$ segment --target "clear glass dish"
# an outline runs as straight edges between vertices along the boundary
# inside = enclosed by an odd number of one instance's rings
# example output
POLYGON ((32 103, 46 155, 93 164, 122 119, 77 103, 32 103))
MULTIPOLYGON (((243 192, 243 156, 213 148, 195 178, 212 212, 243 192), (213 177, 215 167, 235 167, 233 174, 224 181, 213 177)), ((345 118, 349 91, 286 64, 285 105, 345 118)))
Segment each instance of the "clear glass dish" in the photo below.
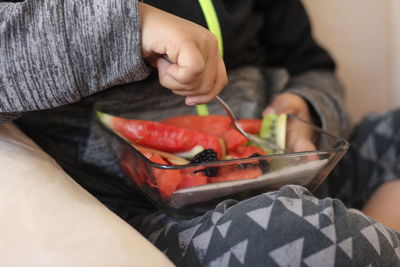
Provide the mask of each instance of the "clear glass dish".
POLYGON ((225 160, 199 164, 175 165, 163 165, 152 162, 130 144, 112 131, 105 127, 101 122, 97 120, 101 135, 105 138, 118 159, 127 179, 156 205, 168 215, 181 218, 189 218, 203 213, 214 208, 221 200, 232 199, 242 200, 264 192, 276 190, 287 184, 294 184, 301 185, 313 191, 321 184, 345 153, 349 146, 347 141, 310 124, 304 122, 292 116, 288 116, 288 123, 301 125, 310 132, 316 149, 311 151, 296 152, 286 151, 285 153, 252 158, 225 160), (207 179, 207 184, 196 186, 175 191, 167 197, 163 196, 157 187, 156 182, 160 177, 173 177, 178 174, 183 179, 207 179), (206 169, 217 170, 218 175, 214 177, 208 177, 204 175, 206 169))

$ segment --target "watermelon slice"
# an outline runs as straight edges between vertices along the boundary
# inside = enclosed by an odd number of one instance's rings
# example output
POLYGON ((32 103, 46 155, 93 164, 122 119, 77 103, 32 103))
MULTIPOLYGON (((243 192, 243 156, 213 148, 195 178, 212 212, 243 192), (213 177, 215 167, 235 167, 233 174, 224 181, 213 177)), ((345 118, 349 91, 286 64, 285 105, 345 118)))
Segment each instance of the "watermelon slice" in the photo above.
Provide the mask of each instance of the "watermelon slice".
POLYGON ((229 124, 231 122, 227 116, 219 115, 197 116, 199 115, 184 115, 182 116, 178 116, 166 119, 161 122, 169 125, 187 129, 204 133, 210 134, 215 136, 222 137, 225 132, 231 128, 229 124))
POLYGON ((226 146, 227 151, 231 151, 242 145, 246 144, 248 141, 249 140, 235 129, 231 128, 224 133, 222 137, 224 139, 226 146))
MULTIPOLYGON (((152 168, 156 183, 156 187, 157 187, 162 197, 167 198, 174 192, 175 192, 182 179, 182 177, 179 170, 170 170, 155 168, 156 167, 152 168)), ((164 165, 168 165, 168 164, 161 156, 154 154, 149 158, 153 162, 164 165)))
POLYGON ((182 152, 189 151, 198 144, 206 149, 210 148, 217 152, 219 159, 223 158, 225 154, 225 148, 223 140, 215 136, 200 132, 165 124, 163 123, 141 120, 127 119, 99 112, 97 114, 101 122, 107 127, 112 130, 125 139, 132 143, 151 148, 171 153, 182 152))
POLYGON ((182 179, 180 183, 177 188, 177 190, 197 186, 203 185, 207 184, 207 176, 203 173, 205 172, 198 172, 194 173, 192 169, 187 169, 189 170, 181 170, 181 173, 182 179))
POLYGON ((257 166, 250 166, 246 168, 240 169, 242 168, 238 168, 238 165, 231 165, 233 166, 228 166, 220 167, 217 176, 208 178, 208 183, 214 183, 232 181, 238 180, 253 179, 257 178, 263 174, 261 169, 257 166))
MULTIPOLYGON (((205 116, 191 115, 183 115, 166 119, 161 122, 166 124, 206 133, 222 137, 226 130, 231 129, 229 116, 221 115, 209 115, 205 116)), ((260 130, 261 126, 261 119, 239 119, 238 121, 241 126, 246 132, 254 134, 258 134, 260 130)))
POLYGON ((132 146, 136 148, 139 151, 146 157, 149 159, 153 154, 158 155, 163 158, 167 160, 170 163, 174 165, 184 165, 189 163, 190 162, 185 159, 176 155, 172 154, 162 151, 154 149, 141 146, 140 145, 132 144, 132 146))
POLYGON ((259 134, 260 132, 262 121, 263 120, 257 119, 239 119, 238 122, 244 131, 251 134, 259 134))
POLYGON ((122 159, 120 163, 123 170, 126 175, 134 182, 138 185, 144 185, 146 182, 146 176, 142 173, 141 173, 140 169, 135 163, 137 162, 132 160, 128 153, 130 152, 126 151, 123 155, 122 159))
MULTIPOLYGON (((232 150, 238 146, 242 145, 248 141, 248 139, 242 135, 235 129, 230 126, 230 120, 227 116, 221 115, 210 115, 206 116, 188 115, 179 116, 170 118, 162 121, 162 123, 186 129, 204 133, 209 134, 223 138, 225 142, 227 150, 232 150)), ((238 121, 243 127, 244 130, 253 133, 258 133, 260 129, 261 125, 261 120, 257 119, 243 119, 238 121)))
POLYGON ((267 155, 267 154, 262 148, 252 145, 246 145, 248 146, 243 145, 238 147, 235 150, 229 151, 229 153, 232 157, 234 159, 240 159, 247 158, 255 154, 263 155, 267 155))

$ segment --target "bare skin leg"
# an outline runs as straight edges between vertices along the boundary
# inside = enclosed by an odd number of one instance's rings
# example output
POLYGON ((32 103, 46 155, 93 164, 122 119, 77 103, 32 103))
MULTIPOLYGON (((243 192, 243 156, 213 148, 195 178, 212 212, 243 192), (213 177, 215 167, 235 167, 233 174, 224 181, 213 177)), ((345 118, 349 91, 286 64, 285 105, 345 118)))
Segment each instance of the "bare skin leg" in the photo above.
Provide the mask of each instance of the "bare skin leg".
POLYGON ((382 185, 378 188, 364 207, 362 211, 367 215, 388 226, 389 226, 398 231, 400 231, 400 180, 396 180, 387 182, 382 185))

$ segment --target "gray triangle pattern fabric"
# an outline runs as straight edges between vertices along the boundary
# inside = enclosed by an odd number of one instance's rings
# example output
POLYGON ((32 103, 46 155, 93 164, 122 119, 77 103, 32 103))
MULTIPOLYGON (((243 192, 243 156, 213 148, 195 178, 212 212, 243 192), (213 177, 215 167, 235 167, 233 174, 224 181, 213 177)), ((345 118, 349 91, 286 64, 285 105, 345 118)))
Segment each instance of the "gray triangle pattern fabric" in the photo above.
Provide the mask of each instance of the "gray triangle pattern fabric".
POLYGON ((326 207, 321 213, 325 215, 329 218, 332 223, 334 223, 334 217, 333 208, 331 205, 330 207, 326 207))
POLYGON ((349 238, 339 243, 338 245, 347 256, 351 259, 352 259, 353 255, 353 238, 349 238))
POLYGON ((165 233, 164 231, 164 237, 166 237, 168 233, 172 226, 176 225, 177 223, 174 221, 172 221, 168 223, 167 224, 164 229, 165 233))
POLYGON ((375 146, 375 141, 373 136, 369 136, 365 142, 360 148, 360 152, 363 156, 364 154, 364 158, 369 160, 373 162, 377 162, 375 146))
POLYGON ((147 225, 149 220, 154 217, 157 216, 157 213, 153 214, 150 214, 143 217, 142 222, 143 225, 147 225))
POLYGON ((316 228, 319 229, 320 227, 320 222, 319 224, 320 217, 319 219, 319 215, 317 212, 317 214, 306 216, 305 215, 304 219, 316 228))
POLYGON ((234 255, 238 261, 242 264, 244 264, 245 260, 246 253, 247 251, 248 239, 242 241, 237 244, 233 246, 226 252, 221 256, 210 262, 208 266, 219 266, 217 267, 229 266, 229 262, 232 254, 233 255, 234 255))
POLYGON ((217 258, 208 264, 209 267, 228 267, 231 255, 231 251, 228 251, 221 256, 217 258))
POLYGON ((371 222, 372 222, 371 219, 359 210, 355 209, 348 209, 348 211, 354 214, 356 214, 360 216, 366 220, 366 221, 371 222))
POLYGON ((386 151, 384 155, 382 155, 380 162, 382 164, 380 164, 385 171, 384 175, 383 173, 384 179, 386 181, 388 181, 393 180, 398 178, 398 175, 393 172, 393 167, 391 166, 396 166, 396 162, 393 162, 393 159, 397 159, 396 155, 397 153, 395 149, 395 147, 391 147, 386 151))
POLYGON ((279 197, 278 200, 289 210, 301 217, 302 217, 303 212, 302 207, 302 199, 297 199, 286 197, 279 197))
POLYGON ((149 225, 156 225, 162 218, 166 217, 165 213, 159 213, 161 214, 157 215, 154 217, 149 221, 149 225))
POLYGON ((331 225, 330 225, 326 227, 320 229, 320 231, 334 243, 336 243, 336 232, 334 224, 333 224, 331 225))
POLYGON ((218 220, 223 216, 223 214, 219 212, 213 212, 211 216, 211 220, 214 225, 217 224, 218 220))
POLYGON ((384 236, 391 246, 392 248, 394 245, 392 239, 390 236, 390 233, 386 230, 382 224, 378 223, 377 223, 373 225, 375 226, 374 227, 384 236))
POLYGON ((392 130, 394 129, 393 124, 393 118, 391 117, 389 117, 385 120, 384 120, 377 125, 374 131, 375 133, 387 138, 390 138, 394 134, 392 130))
POLYGON ((156 242, 160 235, 164 230, 164 228, 162 228, 150 234, 148 238, 149 241, 154 244, 156 242))
POLYGON ((225 223, 217 226, 217 228, 219 231, 222 237, 225 238, 228 230, 229 230, 229 227, 232 221, 229 221, 225 223))
POLYGON ((395 252, 399 260, 400 260, 400 247, 397 247, 395 250, 395 252))
POLYGON ((202 224, 198 224, 194 226, 179 233, 178 235, 179 245, 182 251, 182 255, 185 256, 187 249, 193 237, 201 225, 202 224))
POLYGON ((304 238, 300 238, 296 240, 278 248, 270 252, 269 255, 280 267, 299 267, 301 264, 302 255, 304 242, 304 238))
POLYGON ((278 199, 287 209, 301 217, 303 217, 303 202, 302 200, 298 198, 280 197, 278 199))
POLYGON ((248 212, 247 215, 249 217, 261 227, 266 230, 267 229, 270 218, 271 212, 273 205, 270 206, 265 208, 262 208, 258 209, 248 212))
POLYGON ((215 226, 211 226, 210 229, 195 237, 192 242, 200 261, 202 261, 206 254, 210 243, 215 226))
POLYGON ((262 195, 267 197, 272 200, 275 200, 276 198, 277 192, 275 191, 270 191, 272 192, 267 192, 262 194, 262 195))
POLYGON ((304 200, 309 201, 315 205, 316 206, 320 205, 319 204, 319 199, 312 196, 307 195, 303 195, 302 198, 304 200))
POLYGON ((304 259, 304 262, 307 266, 312 267, 322 267, 320 266, 329 267, 333 267, 335 263, 335 259, 336 247, 335 245, 332 245, 304 259))
POLYGON ((304 187, 295 186, 291 185, 289 185, 289 186, 297 196, 297 197, 301 198, 300 197, 304 195, 305 189, 304 187))
POLYGON ((248 239, 245 240, 232 247, 230 251, 231 251, 234 256, 238 259, 241 264, 244 264, 246 253, 247 251, 248 239))
POLYGON ((362 235, 369 241, 370 245, 374 248, 378 255, 380 255, 380 247, 378 235, 373 225, 371 225, 361 230, 362 235))

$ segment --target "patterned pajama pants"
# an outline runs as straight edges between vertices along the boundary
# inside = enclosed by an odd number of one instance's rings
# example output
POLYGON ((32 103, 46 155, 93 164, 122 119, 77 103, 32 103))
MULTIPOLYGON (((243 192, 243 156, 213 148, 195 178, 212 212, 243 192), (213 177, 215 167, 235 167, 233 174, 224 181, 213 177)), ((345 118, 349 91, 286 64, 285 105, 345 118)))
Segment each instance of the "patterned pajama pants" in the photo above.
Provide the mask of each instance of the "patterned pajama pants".
POLYGON ((303 187, 291 185, 286 186, 275 192, 268 192, 240 202, 233 200, 223 201, 212 211, 190 220, 182 220, 171 218, 160 212, 132 218, 127 221, 132 225, 161 250, 178 266, 305 266, 400 266, 400 233, 366 216, 354 208, 361 208, 377 187, 383 183, 400 177, 400 110, 380 116, 371 116, 365 119, 356 130, 351 140, 352 147, 348 153, 328 179, 330 196, 342 199, 329 198, 319 199, 315 197, 303 187))

